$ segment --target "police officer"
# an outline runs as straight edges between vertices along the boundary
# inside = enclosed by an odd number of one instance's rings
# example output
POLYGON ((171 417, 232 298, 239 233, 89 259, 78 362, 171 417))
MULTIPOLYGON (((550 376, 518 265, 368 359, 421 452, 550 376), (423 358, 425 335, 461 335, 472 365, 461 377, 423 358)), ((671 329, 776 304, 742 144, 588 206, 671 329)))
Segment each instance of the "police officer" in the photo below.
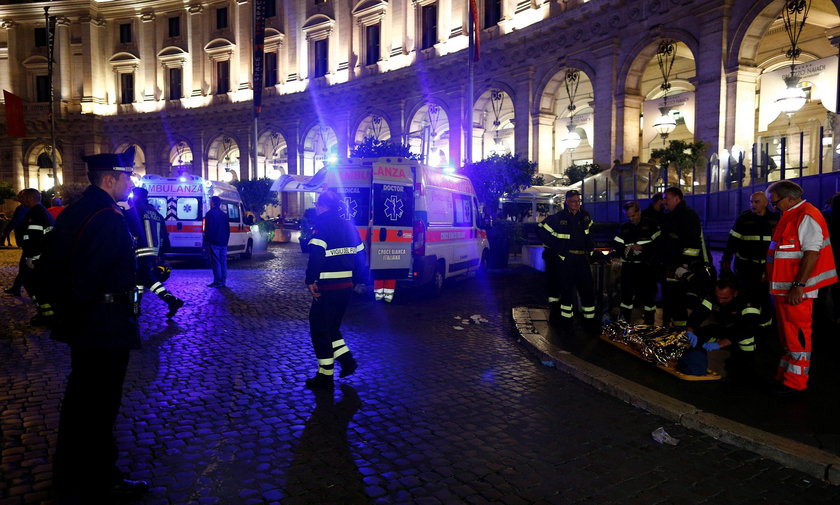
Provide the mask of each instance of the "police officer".
POLYGON ((46 326, 49 318, 54 314, 49 302, 39 295, 41 279, 36 271, 36 267, 43 251, 46 234, 50 232, 55 223, 54 219, 45 206, 41 204, 41 195, 39 191, 29 187, 21 192, 21 202, 27 209, 22 226, 23 231, 21 236, 22 258, 20 266, 22 270, 23 285, 36 304, 37 314, 29 321, 32 326, 46 326))
POLYGON ((621 226, 613 241, 613 254, 621 260, 621 314, 627 323, 631 321, 634 305, 643 309, 645 324, 653 325, 656 307, 654 301, 656 293, 656 272, 654 264, 657 242, 660 232, 658 223, 652 219, 643 217, 638 201, 624 203, 623 208, 628 221, 621 226))
POLYGON ((566 191, 564 209, 548 217, 538 225, 537 233, 547 250, 546 272, 549 278, 549 302, 553 303, 559 293, 559 304, 561 323, 571 324, 577 294, 579 294, 584 321, 587 331, 597 331, 601 323, 595 319, 595 296, 592 275, 589 262, 594 246, 590 233, 593 222, 588 213, 581 208, 581 194, 576 190, 566 191))
POLYGON ((693 277, 692 272, 701 272, 707 255, 703 241, 701 221, 697 213, 686 205, 681 188, 671 187, 664 191, 664 200, 667 211, 662 228, 662 257, 665 279, 663 286, 663 324, 681 327, 686 327, 688 314, 687 307, 689 302, 687 291, 689 287, 688 279, 693 277))
POLYGON ((180 308, 184 305, 184 301, 176 297, 164 287, 163 283, 168 277, 169 268, 163 264, 163 254, 170 246, 168 233, 164 219, 148 201, 148 191, 141 187, 134 187, 129 200, 130 208, 126 215, 135 243, 135 256, 137 260, 139 286, 150 290, 169 306, 166 318, 172 318, 180 308))
POLYGON ((713 296, 704 297, 697 303, 688 320, 687 334, 692 347, 700 345, 708 352, 726 348, 732 351, 731 357, 727 362, 726 366, 730 378, 736 380, 752 378, 754 369, 756 344, 757 337, 761 331, 761 311, 759 307, 750 303, 747 297, 741 294, 736 280, 728 276, 722 276, 716 283, 713 296))
POLYGON ((309 316, 311 338, 318 363, 318 370, 315 376, 306 380, 306 386, 312 389, 330 389, 334 387, 333 377, 335 360, 341 364, 341 378, 353 373, 358 366, 343 339, 340 329, 342 319, 350 300, 355 283, 361 283, 366 261, 363 243, 352 221, 343 220, 339 214, 341 203, 339 196, 331 190, 320 194, 316 203, 317 216, 314 221, 312 237, 309 241, 309 256, 305 279, 309 291, 313 298, 309 316))
POLYGON ((780 218, 780 213, 768 210, 768 199, 762 191, 751 194, 750 203, 751 209, 742 213, 737 219, 730 232, 721 263, 721 275, 732 271, 732 261, 734 256, 734 273, 744 294, 754 303, 762 307, 768 320, 772 313, 769 296, 769 287, 765 279, 765 270, 766 258, 773 231, 780 218))
POLYGON ((113 430, 121 402, 123 384, 131 350, 141 348, 136 312, 136 265, 132 236, 122 211, 115 202, 126 200, 132 188, 131 176, 133 164, 134 148, 123 154, 101 154, 83 157, 88 166, 90 185, 84 192, 82 198, 60 214, 41 259, 51 278, 49 293, 56 313, 52 336, 56 340, 68 343, 71 351, 71 368, 61 409, 53 473, 54 484, 61 504, 116 503, 138 498, 149 489, 146 482, 126 480, 116 465, 118 452, 113 430))

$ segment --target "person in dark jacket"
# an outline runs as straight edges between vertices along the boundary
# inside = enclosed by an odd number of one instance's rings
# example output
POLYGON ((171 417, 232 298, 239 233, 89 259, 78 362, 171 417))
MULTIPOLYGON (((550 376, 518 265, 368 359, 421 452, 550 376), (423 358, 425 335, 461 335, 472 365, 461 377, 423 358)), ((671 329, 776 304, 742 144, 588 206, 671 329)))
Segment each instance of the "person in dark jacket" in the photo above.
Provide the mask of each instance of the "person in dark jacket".
MULTIPOLYGON (((829 210, 824 211, 823 214, 828 228, 830 239, 833 245, 832 249, 834 257, 835 265, 840 265, 840 193, 836 193, 830 200, 829 205, 829 210)), ((825 294, 821 293, 819 298, 823 298, 822 307, 824 311, 835 325, 840 327, 840 283, 835 283, 825 290, 825 294)))
POLYGON ((623 208, 628 221, 621 225, 617 234, 613 240, 613 255, 622 261, 620 282, 621 286, 621 315, 627 322, 631 322, 634 306, 643 309, 645 324, 653 325, 655 316, 656 274, 655 263, 657 240, 660 235, 658 223, 652 219, 643 217, 638 202, 632 201, 624 204, 623 208))
POLYGON ((664 199, 667 212, 662 228, 662 257, 665 280, 663 287, 663 325, 671 324, 677 327, 686 327, 687 317, 689 279, 707 259, 703 241, 701 221, 697 213, 686 205, 682 191, 676 187, 669 187, 664 192, 664 199))
MULTIPOLYGON (((22 239, 22 225, 28 209, 22 202, 23 189, 17 195, 17 199, 20 203, 15 209, 9 222, 6 226, 4 233, 7 240, 14 233, 16 245, 20 248, 22 239)), ((4 290, 4 293, 16 296, 21 296, 21 291, 24 281, 23 254, 19 261, 19 269, 11 287, 4 290)))
POLYGON ((226 283, 227 269, 227 250, 230 234, 230 227, 228 214, 221 210, 221 199, 217 195, 210 198, 211 209, 205 215, 204 241, 213 274, 213 281, 207 287, 224 287, 226 283))
POLYGON ((309 256, 305 279, 309 292, 313 298, 309 315, 311 337, 318 364, 318 370, 314 377, 307 379, 306 386, 312 389, 329 389, 334 387, 334 364, 337 360, 341 366, 340 377, 346 377, 356 371, 357 363, 341 335, 340 326, 353 291, 354 284, 361 283, 366 262, 364 247, 354 223, 340 217, 341 199, 334 191, 327 191, 320 194, 316 203, 317 216, 314 222, 312 237, 309 241, 309 256))
POLYGON ((772 319, 772 310, 768 285, 765 278, 765 267, 767 254, 774 228, 779 221, 781 214, 767 209, 769 203, 764 192, 755 192, 750 197, 750 210, 743 212, 736 220, 730 232, 721 262, 721 276, 732 272, 732 261, 734 255, 734 275, 740 285, 741 293, 763 309, 765 321, 772 319))
POLYGON ((20 266, 22 273, 24 287, 33 299, 37 309, 37 313, 30 321, 31 326, 45 326, 53 313, 50 303, 38 296, 38 282, 36 269, 43 251, 45 238, 52 229, 55 223, 53 218, 45 206, 41 205, 41 195, 39 191, 31 187, 22 191, 21 201, 28 209, 22 225, 23 233, 21 237, 22 259, 20 266))
POLYGON ((721 349, 731 350, 731 356, 726 365, 729 378, 733 380, 747 380, 753 378, 754 374, 756 343, 762 331, 761 309, 739 291, 737 280, 724 274, 716 283, 713 296, 708 296, 700 299, 689 317, 686 334, 692 347, 698 346, 709 352, 721 349))
POLYGON ((651 197, 651 201, 648 207, 642 211, 642 217, 655 220, 660 229, 665 219, 664 202, 662 193, 656 193, 651 197))
POLYGON ((169 307, 166 318, 172 318, 180 308, 184 305, 184 301, 174 296, 163 284, 165 280, 163 272, 168 271, 163 261, 163 254, 170 246, 169 237, 164 218, 148 201, 148 190, 135 186, 129 199, 130 209, 125 213, 135 242, 135 252, 138 268, 138 286, 151 291, 159 297, 169 307))
POLYGON ((593 332, 598 331, 601 323, 595 318, 595 297, 593 279, 590 267, 590 258, 595 247, 589 231, 594 223, 588 213, 581 208, 581 194, 576 190, 570 190, 565 194, 564 209, 548 217, 538 225, 537 232, 546 249, 543 256, 546 262, 546 270, 549 286, 549 304, 553 312, 557 310, 559 301, 560 321, 564 324, 571 324, 573 316, 573 308, 576 303, 576 294, 580 295, 581 309, 586 329, 593 332))
POLYGON ((123 385, 131 350, 139 349, 141 344, 136 313, 136 268, 132 237, 122 211, 115 202, 126 200, 132 187, 131 176, 134 155, 133 148, 123 154, 101 154, 83 157, 88 166, 91 185, 85 190, 81 199, 61 213, 52 232, 48 236, 41 267, 51 275, 46 290, 56 311, 51 338, 70 344, 71 368, 61 409, 53 471, 53 482, 61 504, 121 503, 142 496, 149 488, 147 482, 127 480, 116 464, 118 452, 113 430, 121 402, 123 385))

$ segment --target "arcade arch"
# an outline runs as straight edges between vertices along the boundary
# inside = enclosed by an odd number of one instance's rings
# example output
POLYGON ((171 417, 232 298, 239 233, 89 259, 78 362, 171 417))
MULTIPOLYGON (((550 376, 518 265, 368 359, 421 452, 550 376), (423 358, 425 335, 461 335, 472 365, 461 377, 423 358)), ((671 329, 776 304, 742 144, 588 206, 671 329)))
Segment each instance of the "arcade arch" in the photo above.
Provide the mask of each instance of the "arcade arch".
POLYGON ((239 180, 240 156, 240 150, 238 144, 234 138, 228 135, 223 134, 216 137, 211 143, 208 150, 207 161, 207 179, 228 182, 235 180, 239 180))
POLYGON ((540 97, 540 107, 538 124, 535 133, 538 137, 539 152, 538 163, 541 172, 562 176, 572 166, 593 163, 594 153, 593 133, 594 129, 594 91, 591 76, 586 70, 571 66, 561 68, 554 74, 546 85, 540 97))
POLYGON ((505 90, 498 88, 492 88, 485 91, 475 102, 473 114, 474 122, 480 124, 479 128, 473 127, 473 143, 472 154, 474 160, 484 159, 493 154, 506 154, 513 153, 515 149, 515 138, 514 129, 515 123, 513 101, 510 94, 505 90))
POLYGON ((168 154, 169 165, 171 174, 181 176, 179 175, 191 174, 193 169, 193 152, 187 141, 181 140, 174 145, 170 147, 168 154))
POLYGON ((258 144, 258 156, 255 179, 264 178, 276 179, 281 176, 288 173, 288 146, 284 135, 275 129, 272 128, 264 132, 260 137, 258 144))
POLYGON ((337 160, 338 155, 337 150, 338 146, 337 137, 332 127, 324 124, 316 124, 310 128, 304 138, 303 147, 301 151, 301 168, 300 173, 304 175, 313 175, 327 163, 331 160, 337 160))
MULTIPOLYGON (((56 150, 55 157, 56 167, 53 167, 52 152, 52 146, 48 142, 42 141, 35 144, 31 147, 25 159, 28 172, 28 181, 25 187, 37 188, 40 191, 48 190, 63 182, 62 170, 63 164, 63 157, 60 149, 56 150)), ((49 202, 42 202, 48 206, 49 202)))
POLYGON ((136 143, 128 141, 118 145, 114 152, 117 153, 125 153, 130 147, 134 146, 135 150, 133 171, 136 176, 140 177, 147 174, 146 165, 146 156, 144 150, 136 143))
POLYGON ((428 102, 420 106, 410 120, 407 137, 410 151, 415 154, 420 155, 425 163, 435 166, 443 166, 449 164, 450 132, 448 114, 442 105, 432 102, 428 102))
POLYGON ((353 137, 354 145, 362 144, 366 138, 372 137, 376 140, 381 141, 386 141, 391 139, 391 131, 387 120, 380 114, 368 114, 359 124, 353 137))

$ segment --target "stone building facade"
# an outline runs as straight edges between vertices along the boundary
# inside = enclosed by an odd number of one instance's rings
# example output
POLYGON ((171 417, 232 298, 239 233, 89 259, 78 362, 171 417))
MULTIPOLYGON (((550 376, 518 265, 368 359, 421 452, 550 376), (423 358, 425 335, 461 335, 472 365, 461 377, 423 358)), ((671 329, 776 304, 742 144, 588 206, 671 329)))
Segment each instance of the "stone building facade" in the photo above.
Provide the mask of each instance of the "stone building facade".
POLYGON ((432 163, 458 165, 467 158, 466 144, 471 140, 473 160, 495 152, 518 152, 539 163, 539 172, 559 176, 572 164, 595 163, 604 167, 639 156, 645 161, 662 141, 652 126, 660 106, 671 104, 676 127, 669 138, 704 140, 712 153, 752 153, 750 145, 797 134, 808 161, 832 155, 837 143, 832 135, 837 98, 837 62, 840 22, 837 0, 813 0, 798 43, 802 51, 793 61, 800 69, 811 64, 798 86, 807 92, 807 104, 794 114, 780 114, 770 92, 781 93, 780 76, 791 63, 784 53, 790 46, 783 20, 784 0, 479 0, 480 59, 475 64, 473 97, 467 97, 468 0, 268 0, 264 104, 255 128, 252 104, 253 0, 69 0, 37 3, 0 2, 0 87, 23 98, 27 137, 8 138, 4 116, 0 121, 0 178, 18 187, 47 187, 56 182, 82 182, 86 177, 81 155, 138 147, 137 172, 168 175, 184 170, 214 179, 274 176, 280 173, 311 174, 331 157, 342 157, 366 136, 405 142, 432 163), (51 140, 45 97, 47 50, 44 43, 44 6, 55 19, 54 82, 58 167, 43 166, 51 140), (664 75, 656 55, 663 42, 672 43, 674 57, 669 75, 664 75), (566 142, 570 131, 582 139, 571 150, 566 142), (473 110, 472 140, 467 136, 470 106, 473 110))

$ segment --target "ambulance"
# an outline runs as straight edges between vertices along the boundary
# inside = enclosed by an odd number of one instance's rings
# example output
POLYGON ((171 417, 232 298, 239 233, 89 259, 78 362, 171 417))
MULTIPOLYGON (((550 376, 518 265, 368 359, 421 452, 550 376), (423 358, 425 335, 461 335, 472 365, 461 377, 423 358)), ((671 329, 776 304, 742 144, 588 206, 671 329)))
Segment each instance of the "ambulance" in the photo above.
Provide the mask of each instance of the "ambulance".
POLYGON ((253 246, 253 239, 250 232, 250 227, 244 223, 245 211, 239 192, 233 185, 223 182, 207 180, 201 177, 186 175, 175 177, 166 177, 158 175, 144 175, 140 181, 140 185, 149 192, 148 200, 165 219, 171 245, 166 255, 170 257, 202 256, 203 252, 203 230, 204 216, 210 209, 210 197, 215 196, 221 197, 220 209, 227 214, 230 225, 230 237, 228 245, 228 255, 237 254, 246 259, 251 257, 253 246))
POLYGON ((327 169, 321 187, 335 191, 343 198, 342 217, 354 222, 369 254, 371 273, 374 279, 396 279, 398 283, 429 287, 433 295, 440 292, 446 279, 486 269, 489 256, 489 245, 485 231, 479 227, 478 203, 473 186, 467 177, 404 158, 351 159, 327 169))

